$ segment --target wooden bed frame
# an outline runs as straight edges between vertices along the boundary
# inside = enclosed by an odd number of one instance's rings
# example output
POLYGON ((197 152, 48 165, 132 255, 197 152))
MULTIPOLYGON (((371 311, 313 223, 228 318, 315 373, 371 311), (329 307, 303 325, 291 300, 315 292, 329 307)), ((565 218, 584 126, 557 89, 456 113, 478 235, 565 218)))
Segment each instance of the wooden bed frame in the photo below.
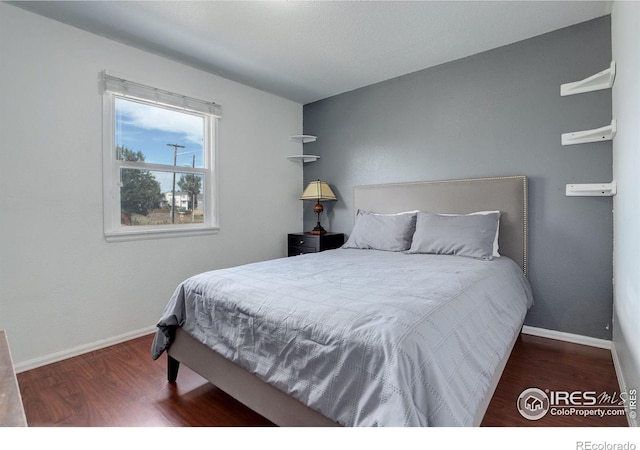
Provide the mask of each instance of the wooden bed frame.
MULTIPOLYGON (((527 267, 527 179, 523 176, 500 177, 434 181, 361 186, 354 187, 354 213, 359 209, 382 213, 392 213, 411 210, 417 210, 441 213, 467 213, 486 210, 501 210, 499 241, 500 254, 509 257, 519 264, 525 274, 527 267)), ((340 425, 277 389, 195 340, 180 328, 177 328, 175 338, 168 350, 168 380, 175 383, 180 363, 184 364, 245 405, 280 426, 306 426, 323 427, 340 425)), ((490 389, 475 414, 474 426, 480 425, 511 352, 508 351, 493 377, 490 389)), ((512 338, 511 350, 519 333, 512 338)))

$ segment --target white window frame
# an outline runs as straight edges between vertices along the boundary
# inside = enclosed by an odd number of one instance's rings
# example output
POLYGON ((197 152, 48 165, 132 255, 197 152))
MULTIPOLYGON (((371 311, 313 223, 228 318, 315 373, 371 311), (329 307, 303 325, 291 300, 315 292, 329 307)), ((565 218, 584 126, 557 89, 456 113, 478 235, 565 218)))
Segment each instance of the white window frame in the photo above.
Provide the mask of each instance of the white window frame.
POLYGON ((190 236, 215 233, 219 230, 218 221, 217 174, 218 120, 221 116, 220 105, 171 93, 130 81, 102 72, 101 77, 103 104, 103 195, 104 217, 104 236, 108 242, 190 236), (203 117, 204 121, 203 168, 149 163, 138 161, 126 161, 117 159, 115 131, 115 98, 121 98, 180 112, 186 112, 203 117), (122 169, 137 169, 202 175, 204 188, 204 223, 192 223, 161 225, 149 225, 123 226, 121 222, 120 175, 122 169))

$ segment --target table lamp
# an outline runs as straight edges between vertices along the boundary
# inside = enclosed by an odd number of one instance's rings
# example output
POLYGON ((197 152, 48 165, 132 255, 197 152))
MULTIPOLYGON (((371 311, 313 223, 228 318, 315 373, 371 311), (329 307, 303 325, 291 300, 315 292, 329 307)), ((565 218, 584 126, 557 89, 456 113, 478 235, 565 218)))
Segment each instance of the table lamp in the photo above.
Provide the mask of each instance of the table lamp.
POLYGON ((316 201, 316 205, 313 207, 317 217, 317 226, 309 233, 316 235, 326 234, 326 230, 320 225, 320 216, 324 209, 321 203, 323 201, 333 201, 337 200, 335 195, 329 186, 325 181, 315 180, 316 181, 311 181, 303 192, 300 198, 302 200, 309 200, 316 201))

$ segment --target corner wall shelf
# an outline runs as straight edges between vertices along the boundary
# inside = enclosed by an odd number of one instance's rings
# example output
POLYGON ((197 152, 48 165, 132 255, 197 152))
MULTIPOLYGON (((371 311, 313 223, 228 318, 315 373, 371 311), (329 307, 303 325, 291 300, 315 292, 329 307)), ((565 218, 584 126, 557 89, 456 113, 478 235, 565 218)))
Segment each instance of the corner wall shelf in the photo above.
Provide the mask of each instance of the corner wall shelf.
POLYGON ((310 162, 314 162, 321 157, 314 155, 293 155, 291 156, 287 156, 286 158, 293 161, 299 161, 305 163, 310 162))
POLYGON ((561 96, 573 95, 588 92, 611 88, 614 83, 616 71, 616 66, 615 61, 612 61, 609 68, 602 71, 583 80, 567 83, 561 85, 561 96))
POLYGON ((292 135, 294 136, 290 136, 290 140, 304 144, 312 142, 316 142, 317 138, 316 136, 308 135, 292 135))
POLYGON ((615 119, 613 119, 610 125, 596 129, 564 133, 561 136, 562 145, 572 145, 577 144, 611 140, 615 137, 617 131, 617 127, 615 119))
POLYGON ((616 181, 609 183, 583 184, 566 184, 566 196, 614 196, 617 192, 616 181))

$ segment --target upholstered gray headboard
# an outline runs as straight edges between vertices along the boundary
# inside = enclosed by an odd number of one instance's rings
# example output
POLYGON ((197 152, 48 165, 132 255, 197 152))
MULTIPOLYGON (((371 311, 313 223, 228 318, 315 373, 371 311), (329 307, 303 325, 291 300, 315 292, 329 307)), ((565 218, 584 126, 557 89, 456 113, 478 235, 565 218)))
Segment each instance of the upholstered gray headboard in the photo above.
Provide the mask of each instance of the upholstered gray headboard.
POLYGON ((524 175, 503 177, 447 180, 356 186, 354 190, 354 213, 359 209, 379 213, 393 213, 412 210, 417 210, 436 213, 455 213, 462 214, 487 210, 501 210, 499 238, 499 254, 509 257, 519 264, 526 275, 527 269, 527 179, 524 175))

